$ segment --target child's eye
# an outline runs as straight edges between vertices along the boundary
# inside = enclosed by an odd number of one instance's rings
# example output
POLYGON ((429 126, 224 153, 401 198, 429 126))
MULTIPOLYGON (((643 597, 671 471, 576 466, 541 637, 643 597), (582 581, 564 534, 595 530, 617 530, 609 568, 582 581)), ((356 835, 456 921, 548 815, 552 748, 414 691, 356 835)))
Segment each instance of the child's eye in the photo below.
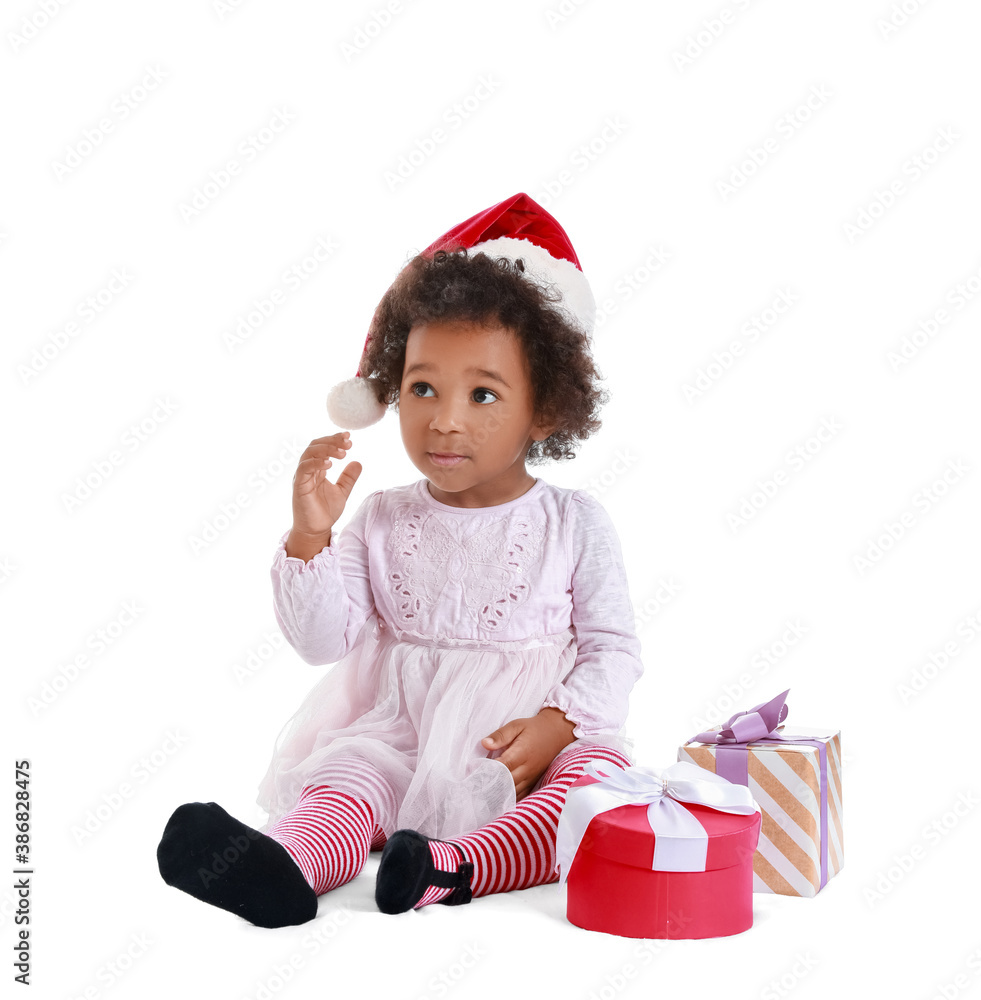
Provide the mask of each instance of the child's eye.
MULTIPOLYGON (((427 383, 416 382, 410 388, 410 392, 418 398, 426 398, 425 395, 420 395, 416 390, 421 387, 425 389, 432 389, 427 383)), ((481 394, 489 395, 494 397, 492 401, 496 401, 498 398, 493 391, 482 388, 474 389, 474 395, 481 394)))

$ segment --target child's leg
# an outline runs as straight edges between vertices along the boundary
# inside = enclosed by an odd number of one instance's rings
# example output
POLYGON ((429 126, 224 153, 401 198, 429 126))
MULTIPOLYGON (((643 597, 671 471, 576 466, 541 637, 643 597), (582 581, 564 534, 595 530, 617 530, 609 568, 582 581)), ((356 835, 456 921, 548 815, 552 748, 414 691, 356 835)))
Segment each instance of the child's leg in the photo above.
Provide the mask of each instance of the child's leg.
POLYGON ((370 845, 379 833, 370 801, 384 801, 381 797, 393 795, 384 782, 364 761, 356 760, 343 764, 335 762, 336 778, 357 795, 324 785, 304 787, 296 806, 263 834, 246 826, 213 803, 187 803, 173 813, 158 848, 158 865, 165 881, 204 901, 235 913, 260 926, 275 927, 306 922, 317 914, 317 895, 350 881, 363 869, 370 845))
POLYGON ((285 848, 314 892, 319 895, 348 882, 359 874, 366 861, 375 824, 371 807, 368 802, 327 786, 305 786, 295 808, 268 829, 267 835, 285 848))
POLYGON ((558 881, 558 874, 553 871, 558 818, 569 788, 590 761, 611 762, 623 768, 631 766, 627 758, 612 748, 584 745, 557 757, 543 776, 539 789, 522 799, 513 810, 473 833, 447 841, 428 840, 411 831, 397 831, 389 840, 381 859, 376 886, 376 902, 384 912, 401 912, 437 901, 468 902, 470 898, 558 881), (466 861, 474 866, 469 893, 465 886, 467 870, 459 871, 466 861), (433 884, 426 872, 430 861, 442 886, 433 884), (452 874, 457 872, 455 891, 452 874))

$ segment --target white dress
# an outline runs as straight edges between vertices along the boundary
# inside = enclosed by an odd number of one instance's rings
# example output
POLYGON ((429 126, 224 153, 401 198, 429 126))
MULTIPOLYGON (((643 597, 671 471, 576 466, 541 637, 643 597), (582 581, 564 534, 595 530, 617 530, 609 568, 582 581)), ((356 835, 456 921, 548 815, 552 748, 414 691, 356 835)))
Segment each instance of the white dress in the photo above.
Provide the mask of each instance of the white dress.
POLYGON ((373 768, 394 794, 372 803, 375 819, 387 835, 402 827, 443 839, 467 834, 515 807, 515 787, 509 769, 481 745, 481 739, 512 719, 533 716, 544 706, 557 706, 576 724, 574 747, 586 742, 615 747, 632 759, 624 730, 629 692, 643 670, 618 537, 606 510, 586 492, 553 486, 539 478, 523 496, 502 505, 473 509, 444 505, 429 493, 427 480, 370 494, 327 547, 308 562, 286 556, 283 534, 271 568, 275 613, 285 637, 304 660, 312 665, 333 664, 282 731, 257 801, 270 814, 267 827, 292 808, 305 784, 328 784, 343 790, 352 766, 373 768))

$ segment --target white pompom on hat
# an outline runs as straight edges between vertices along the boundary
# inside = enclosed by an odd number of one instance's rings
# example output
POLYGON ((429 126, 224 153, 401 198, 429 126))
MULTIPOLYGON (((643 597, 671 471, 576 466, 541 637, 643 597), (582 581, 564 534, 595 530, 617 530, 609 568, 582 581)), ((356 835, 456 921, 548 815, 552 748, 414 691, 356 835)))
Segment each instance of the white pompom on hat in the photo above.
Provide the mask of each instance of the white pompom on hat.
MULTIPOLYGON (((431 257, 439 250, 452 252, 462 247, 474 253, 482 252, 495 259, 522 260, 524 267, 522 277, 544 287, 556 288, 561 294, 561 301, 552 304, 588 336, 593 332, 596 310, 595 301, 568 236, 554 217, 524 193, 519 193, 466 220, 450 230, 423 251, 422 256, 431 257)), ((355 377, 337 384, 330 390, 327 400, 328 416, 338 428, 354 430, 367 427, 379 421, 387 410, 386 404, 379 401, 371 377, 362 377, 360 365, 355 377)), ((362 362, 371 339, 370 331, 362 352, 362 362)))

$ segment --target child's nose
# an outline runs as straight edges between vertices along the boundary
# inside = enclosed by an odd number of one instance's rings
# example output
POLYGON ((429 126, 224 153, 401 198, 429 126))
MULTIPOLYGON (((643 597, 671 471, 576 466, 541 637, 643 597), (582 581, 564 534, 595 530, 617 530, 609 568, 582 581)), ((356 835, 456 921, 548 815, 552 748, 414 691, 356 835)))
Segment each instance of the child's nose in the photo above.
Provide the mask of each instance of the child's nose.
POLYGON ((430 425, 433 430, 445 431, 453 429, 461 429, 465 421, 465 402, 452 399, 440 399, 434 410, 430 425))

